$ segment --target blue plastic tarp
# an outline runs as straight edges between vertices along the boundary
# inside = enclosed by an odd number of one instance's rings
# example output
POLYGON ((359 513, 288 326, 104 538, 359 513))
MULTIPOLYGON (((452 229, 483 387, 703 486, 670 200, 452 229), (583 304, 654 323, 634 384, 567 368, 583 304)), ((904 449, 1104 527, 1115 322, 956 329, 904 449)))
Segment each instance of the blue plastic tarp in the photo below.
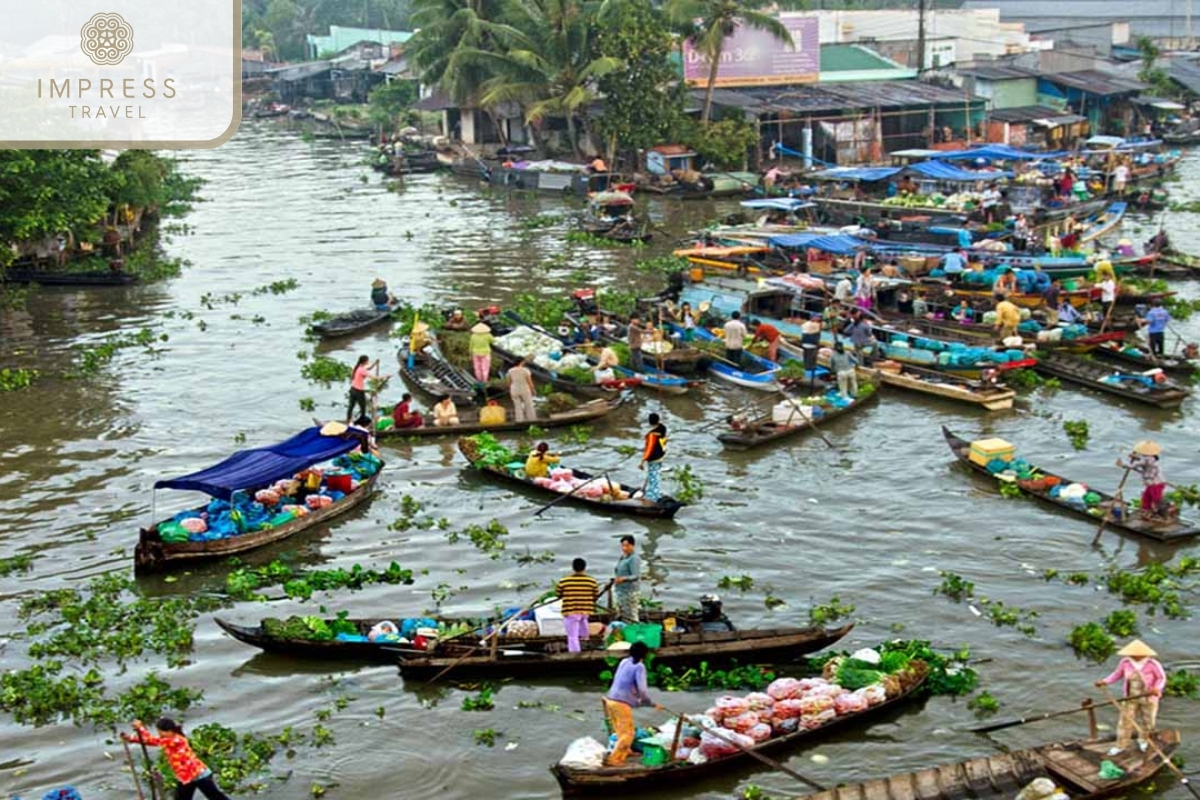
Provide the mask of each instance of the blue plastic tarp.
POLYGON ((837 255, 849 255, 868 246, 868 242, 853 236, 842 234, 827 234, 806 233, 775 236, 768 239, 769 244, 783 248, 811 248, 837 255))
POLYGON ((843 167, 824 170, 811 174, 812 179, 825 180, 870 181, 884 180, 893 176, 901 171, 902 167, 843 167))
POLYGON ((1007 145, 993 144, 985 146, 956 151, 949 151, 942 153, 937 157, 941 160, 954 160, 983 158, 995 160, 1041 160, 1061 157, 1067 155, 1066 151, 1046 152, 1036 152, 1014 148, 1007 145))
POLYGON ((287 478, 315 464, 349 452, 359 445, 359 439, 352 436, 322 436, 318 427, 312 427, 280 443, 266 447, 243 450, 206 469, 176 478, 156 481, 154 489, 164 488, 199 491, 227 501, 235 491, 260 487, 279 479, 287 478))
POLYGON ((744 201, 739 204, 743 207, 750 209, 769 209, 787 211, 793 211, 807 207, 815 207, 815 204, 807 201, 796 198, 779 198, 766 198, 744 201))
POLYGON ((908 169, 930 179, 949 181, 967 182, 996 180, 1011 177, 1012 173, 1004 171, 982 171, 964 170, 942 161, 932 160, 909 165, 908 169))

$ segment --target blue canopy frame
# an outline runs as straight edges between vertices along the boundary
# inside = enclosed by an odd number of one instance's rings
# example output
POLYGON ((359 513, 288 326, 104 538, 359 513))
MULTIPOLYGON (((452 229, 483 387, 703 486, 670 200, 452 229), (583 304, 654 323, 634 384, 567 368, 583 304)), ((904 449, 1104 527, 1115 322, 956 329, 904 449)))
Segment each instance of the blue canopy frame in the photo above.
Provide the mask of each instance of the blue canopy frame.
POLYGON ((808 207, 815 207, 815 203, 797 198, 788 198, 778 197, 776 198, 766 198, 743 201, 739 204, 744 208, 753 209, 768 209, 792 212, 808 207))
POLYGON ((235 491, 259 487, 283 478, 288 478, 312 465, 349 452, 361 444, 360 438, 351 434, 321 435, 319 427, 311 427, 282 442, 270 446, 239 451, 222 461, 203 470, 179 477, 157 481, 154 488, 200 491, 219 499, 229 500, 235 491))
POLYGON ((941 161, 933 160, 909 165, 906 169, 927 178, 936 180, 960 182, 970 182, 979 181, 988 182, 1011 177, 1013 173, 1005 171, 975 171, 962 169, 941 161))

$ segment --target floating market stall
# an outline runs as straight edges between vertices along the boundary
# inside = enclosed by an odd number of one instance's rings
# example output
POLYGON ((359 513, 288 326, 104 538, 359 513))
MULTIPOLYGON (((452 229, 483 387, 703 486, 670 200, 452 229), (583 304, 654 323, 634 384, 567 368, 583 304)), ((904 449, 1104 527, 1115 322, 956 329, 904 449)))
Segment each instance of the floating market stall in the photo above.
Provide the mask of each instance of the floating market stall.
POLYGON ((322 523, 366 501, 370 496, 384 464, 378 457, 358 451, 363 440, 355 430, 332 422, 327 428, 311 427, 278 444, 240 451, 212 466, 192 474, 157 481, 153 488, 203 492, 213 498, 208 504, 184 511, 141 530, 135 552, 135 568, 140 571, 155 571, 233 555, 276 542, 322 523))

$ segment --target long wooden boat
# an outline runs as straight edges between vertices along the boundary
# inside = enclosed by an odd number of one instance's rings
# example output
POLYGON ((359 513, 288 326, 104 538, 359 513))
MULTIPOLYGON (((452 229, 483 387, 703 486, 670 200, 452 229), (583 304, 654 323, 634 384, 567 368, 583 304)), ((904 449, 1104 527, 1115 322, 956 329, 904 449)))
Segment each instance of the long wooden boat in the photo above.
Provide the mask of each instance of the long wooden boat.
POLYGON ((1112 382, 1105 380, 1117 373, 1112 367, 1086 360, 1077 356, 1052 352, 1040 353, 1033 368, 1037 372, 1107 393, 1166 409, 1177 409, 1191 395, 1191 391, 1179 384, 1169 380, 1162 384, 1147 385, 1135 379, 1112 382))
MULTIPOLYGON (((581 397, 591 399, 609 399, 618 395, 621 389, 638 384, 637 381, 624 381, 621 385, 601 384, 587 384, 568 379, 555 372, 542 368, 529 359, 525 365, 530 371, 535 381, 549 384, 556 389, 581 397)), ((522 360, 518 355, 493 342, 492 347, 493 353, 498 356, 505 365, 512 366, 522 360)))
POLYGON ((871 387, 871 391, 864 395, 861 391, 864 387, 860 387, 860 395, 847 406, 826 411, 823 416, 813 419, 811 424, 803 420, 790 424, 774 422, 771 414, 766 414, 751 422, 748 429, 736 431, 731 430, 720 434, 716 437, 726 449, 744 451, 762 445, 814 432, 817 422, 823 427, 830 421, 857 411, 877 399, 879 393, 875 387, 871 387))
POLYGON ((908 365, 934 370, 970 380, 980 380, 986 370, 999 372, 1035 366, 1034 358, 1025 358, 1000 363, 982 360, 963 364, 941 364, 938 359, 939 351, 909 346, 909 339, 915 337, 938 341, 946 345, 955 342, 962 342, 978 348, 993 349, 979 338, 951 339, 944 334, 911 334, 888 327, 872 325, 872 329, 880 345, 878 349, 889 359, 908 365))
POLYGON ((572 468, 574 476, 585 481, 605 481, 629 495, 629 499, 606 502, 586 497, 577 492, 568 496, 564 494, 538 485, 528 478, 517 475, 505 468, 479 464, 479 456, 466 438, 459 438, 457 447, 470 464, 482 473, 524 486, 538 494, 558 498, 565 498, 563 502, 569 502, 595 509, 608 514, 618 514, 668 519, 673 518, 684 504, 667 495, 662 495, 657 502, 633 495, 641 492, 641 488, 622 484, 603 475, 592 476, 588 473, 572 468))
POLYGON ((899 364, 899 370, 883 369, 864 370, 860 367, 860 374, 865 374, 882 384, 925 394, 977 405, 988 411, 1011 410, 1016 394, 1014 390, 1006 386, 963 379, 944 372, 899 364))
MULTIPOLYGON (((947 209, 934 206, 920 207, 897 206, 869 200, 864 201, 817 197, 812 199, 820 207, 822 219, 830 223, 848 224, 863 219, 872 222, 879 219, 894 217, 899 214, 910 215, 944 215, 948 213, 947 209)), ((1108 201, 1103 199, 1095 199, 1052 209, 1044 209, 1037 222, 1063 220, 1070 214, 1074 214, 1077 218, 1089 216, 1104 209, 1108 201)))
POLYGON ((1139 367, 1142 371, 1160 368, 1166 373, 1187 377, 1194 375, 1200 368, 1200 362, 1179 356, 1169 355, 1162 357, 1152 357, 1148 348, 1138 348, 1138 353, 1130 352, 1122 342, 1104 343, 1092 352, 1102 358, 1139 367))
MULTIPOLYGON (((1092 509, 1082 508, 1050 495, 1050 487, 1036 481, 1018 481, 1014 484, 1024 493, 1051 505, 1087 519, 1094 524, 1107 514, 1108 518, 1107 526, 1164 541, 1183 539, 1200 534, 1200 528, 1182 519, 1165 520, 1143 519, 1137 511, 1124 502, 1114 511, 1118 501, 1113 497, 1092 487, 1088 489, 1100 496, 1100 501, 1092 509)), ((959 437, 943 426, 942 431, 945 439, 953 454, 974 471, 987 476, 997 483, 1001 480, 987 470, 986 466, 975 463, 969 459, 971 443, 959 437)), ((1042 468, 1030 465, 1036 473, 1046 477, 1056 478, 1063 487, 1073 482, 1068 479, 1042 468)))
POLYGON ((401 342, 397 355, 400 375, 407 385, 430 400, 450 396, 457 406, 472 406, 478 404, 483 392, 477 390, 478 384, 473 375, 449 362, 441 352, 436 341, 432 341, 421 354, 410 357, 410 340, 406 336, 401 342))
MULTIPOLYGON (((707 369, 714 378, 746 388, 762 391, 778 391, 780 387, 777 379, 781 365, 743 349, 741 356, 741 363, 736 365, 723 358, 713 358, 709 363, 707 369)), ((721 339, 707 329, 698 327, 693 330, 693 335, 698 340, 713 343, 721 343, 721 339)), ((672 331, 681 330, 672 325, 672 331)))
MULTIPOLYGON (((901 332, 911 334, 915 332, 941 340, 962 342, 969 345, 989 347, 995 345, 995 332, 992 327, 981 324, 965 325, 951 321, 940 321, 909 317, 894 317, 889 318, 888 328, 902 328, 901 332)), ((1077 353, 1087 353, 1104 344, 1124 341, 1125 331, 1109 331, 1105 332, 1089 333, 1074 339, 1037 343, 1040 350, 1061 350, 1077 353)), ((1019 334, 1029 342, 1034 338, 1029 334, 1019 334)))
POLYGON ((415 437, 426 438, 455 435, 459 436, 487 431, 524 431, 533 426, 544 428, 562 427, 593 422, 609 414, 622 404, 623 397, 619 396, 613 399, 594 399, 570 411, 543 415, 534 420, 516 421, 511 407, 506 404, 506 422, 495 424, 484 424, 479 421, 479 411, 471 409, 459 410, 460 425, 436 426, 429 424, 414 428, 390 428, 376 433, 376 438, 380 440, 415 437))
MULTIPOLYGON (((648 362, 660 367, 663 371, 686 376, 692 375, 706 367, 711 358, 707 352, 684 344, 677 344, 670 352, 660 355, 644 351, 644 359, 648 362)), ((617 326, 610 332, 602 331, 599 337, 600 341, 627 344, 627 318, 607 312, 601 309, 599 313, 617 326)), ((571 313, 563 316, 581 329, 586 325, 585 321, 571 313)))
MULTIPOLYGON (((419 651, 399 643, 281 638, 269 634, 262 625, 242 626, 217 618, 215 623, 237 640, 268 652, 300 658, 403 663, 405 676, 433 673, 467 655, 455 668, 455 675, 497 676, 518 674, 551 676, 564 672, 597 674, 616 651, 605 650, 600 636, 583 640, 584 650, 578 654, 566 653, 564 636, 501 637, 494 660, 487 651, 474 652, 480 635, 492 622, 482 618, 438 618, 449 626, 466 625, 478 634, 438 643, 433 651, 419 651), (524 655, 513 655, 518 648, 524 655)), ((687 622, 696 615, 685 610, 642 612, 642 622, 659 623, 669 616, 677 620, 679 631, 662 633, 662 647, 655 650, 655 659, 683 665, 701 660, 780 663, 829 647, 853 630, 853 623, 837 628, 789 627, 711 632, 703 630, 698 621, 687 622)), ((349 620, 364 637, 382 618, 360 618, 349 620)), ((613 611, 602 611, 588 616, 592 622, 608 623, 615 618, 613 611)))
POLYGON ((311 325, 312 330, 322 338, 333 338, 355 334, 391 319, 393 313, 398 306, 393 304, 386 309, 366 308, 340 314, 329 319, 311 325))
POLYGON ((1100 213, 1082 233, 1079 238, 1082 243, 1097 241, 1119 227, 1125 216, 1127 208, 1127 203, 1118 201, 1112 203, 1100 213))
MULTIPOLYGON (((663 633, 661 646, 653 650, 655 662, 675 666, 682 666, 703 661, 710 664, 749 663, 783 663, 830 646, 846 635, 854 626, 849 625, 834 629, 818 627, 707 631, 698 628, 693 632, 663 633)), ((611 651, 599 646, 586 648, 579 653, 566 652, 564 638, 557 637, 539 648, 536 639, 530 645, 519 640, 499 645, 495 657, 483 650, 464 658, 451 652, 434 654, 415 652, 400 653, 400 672, 407 678, 423 679, 436 675, 452 664, 458 677, 532 677, 582 673, 596 676, 620 651, 611 651)), ((592 621, 603 621, 603 616, 592 621)))
POLYGON ((366 502, 372 495, 381 470, 341 499, 322 509, 316 510, 277 527, 209 541, 174 543, 165 543, 158 534, 157 527, 163 520, 139 531, 139 540, 134 553, 135 569, 140 572, 157 572, 223 558, 245 552, 286 539, 302 531, 313 528, 366 502))
POLYGON ((106 271, 49 271, 30 268, 10 267, 0 269, 0 283, 33 283, 50 286, 119 286, 130 285, 138 281, 138 276, 129 273, 106 271))
MULTIPOLYGON (((665 784, 677 785, 682 782, 719 774, 727 775, 732 766, 758 763, 744 751, 738 751, 697 764, 678 760, 655 766, 629 764, 619 767, 579 768, 557 764, 550 769, 559 782, 564 795, 599 794, 614 797, 649 786, 665 784)), ((795 732, 771 738, 750 748, 755 752, 768 753, 804 742, 817 740, 824 732, 852 722, 872 717, 911 698, 923 685, 929 670, 924 662, 914 661, 902 675, 902 691, 880 704, 860 712, 837 716, 820 727, 808 730, 801 727, 795 732)))
POLYGON ((1159 254, 1160 260, 1168 264, 1180 267, 1185 269, 1191 274, 1200 274, 1200 255, 1187 254, 1173 249, 1167 249, 1159 254))
MULTIPOLYGON (((1115 739, 1107 738, 1055 743, 1001 753, 850 784, 840 784, 834 789, 804 795, 802 800, 1010 800, 1035 779, 1048 778, 1071 800, 1091 800, 1128 794, 1129 790, 1155 776, 1165 765, 1152 749, 1144 752, 1132 747, 1115 756, 1107 755, 1115 739), (1101 762, 1108 760, 1124 771, 1120 778, 1106 779, 1099 777, 1101 762)), ((1181 737, 1177 730, 1163 729, 1152 734, 1162 754, 1170 758, 1178 747, 1181 737)))

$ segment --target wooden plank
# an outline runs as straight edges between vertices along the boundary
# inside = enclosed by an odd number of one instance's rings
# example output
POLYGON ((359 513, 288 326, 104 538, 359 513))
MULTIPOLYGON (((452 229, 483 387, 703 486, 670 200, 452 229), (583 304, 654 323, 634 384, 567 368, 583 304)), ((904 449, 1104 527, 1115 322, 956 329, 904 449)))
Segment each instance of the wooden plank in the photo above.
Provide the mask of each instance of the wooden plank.
POLYGON ((892 800, 917 800, 918 797, 916 789, 910 772, 887 779, 888 791, 888 797, 892 800))
POLYGON ((969 779, 961 763, 939 768, 937 777, 942 796, 951 800, 968 796, 970 792, 969 779))
POLYGON ((890 779, 872 779, 861 784, 864 800, 894 800, 889 790, 890 779))
POLYGON ((1089 793, 1098 792, 1099 786, 1091 779, 1095 772, 1095 765, 1077 753, 1058 749, 1049 749, 1043 754, 1047 760, 1047 770, 1089 793))
POLYGON ((989 769, 991 770, 993 782, 1001 793, 1014 797, 1023 787, 1019 782, 1019 778, 1014 775, 1014 765, 1009 755, 993 756, 988 758, 989 769))
POLYGON ((982 797, 998 793, 986 758, 968 760, 963 765, 973 788, 977 795, 982 797))
POLYGON ((834 800, 866 800, 863 797, 863 789, 862 784, 852 784, 847 786, 841 786, 837 787, 833 790, 834 800))

